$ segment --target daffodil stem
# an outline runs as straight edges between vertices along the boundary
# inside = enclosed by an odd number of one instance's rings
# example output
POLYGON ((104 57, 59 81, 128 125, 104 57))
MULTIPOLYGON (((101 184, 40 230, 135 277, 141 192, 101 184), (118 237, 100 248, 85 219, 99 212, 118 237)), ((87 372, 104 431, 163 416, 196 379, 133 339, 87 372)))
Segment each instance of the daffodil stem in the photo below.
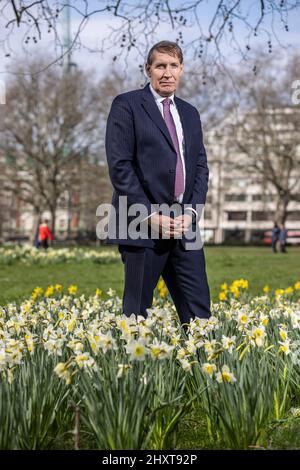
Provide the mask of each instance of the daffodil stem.
POLYGON ((75 412, 75 427, 74 431, 75 441, 75 450, 79 450, 80 446, 80 408, 77 406, 76 405, 75 412))

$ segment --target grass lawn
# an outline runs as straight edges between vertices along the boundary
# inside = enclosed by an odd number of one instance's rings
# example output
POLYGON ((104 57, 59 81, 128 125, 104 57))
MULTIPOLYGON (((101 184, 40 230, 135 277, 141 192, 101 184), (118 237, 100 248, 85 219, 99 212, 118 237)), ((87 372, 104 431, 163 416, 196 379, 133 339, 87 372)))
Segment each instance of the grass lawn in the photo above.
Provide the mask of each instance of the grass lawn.
MULTIPOLYGON (((273 254, 269 248, 263 247, 214 247, 206 246, 205 251, 207 272, 212 298, 217 301, 220 283, 229 282, 242 277, 248 279, 251 292, 256 293, 260 292, 264 285, 268 284, 272 288, 287 287, 300 279, 300 247, 290 247, 287 254, 273 254)), ((90 262, 60 264, 56 265, 40 266, 35 265, 27 266, 20 263, 0 266, 0 306, 11 301, 28 297, 36 286, 46 288, 49 284, 60 283, 65 287, 71 284, 78 285, 79 293, 93 294, 96 288, 100 288, 105 291, 111 288, 116 290, 118 295, 122 296, 123 282, 123 266, 121 261, 112 264, 101 265, 90 262)))

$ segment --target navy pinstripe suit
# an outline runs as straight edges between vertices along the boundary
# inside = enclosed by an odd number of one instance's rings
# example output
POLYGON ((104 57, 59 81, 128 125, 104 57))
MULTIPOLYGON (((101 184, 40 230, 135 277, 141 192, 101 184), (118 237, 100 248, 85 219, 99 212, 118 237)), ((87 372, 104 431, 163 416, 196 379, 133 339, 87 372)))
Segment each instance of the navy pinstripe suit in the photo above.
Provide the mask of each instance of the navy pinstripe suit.
MULTIPOLYGON (((148 83, 144 88, 119 95, 113 100, 107 123, 105 144, 110 177, 114 188, 112 203, 118 216, 120 209, 118 196, 127 196, 128 206, 138 203, 144 204, 149 215, 152 211, 151 204, 166 204, 171 205, 174 201, 175 170, 177 155, 165 122, 156 104, 148 83)), ((121 238, 116 234, 108 235, 107 243, 117 243, 125 266, 125 282, 123 302, 124 313, 128 315, 132 313, 147 315, 146 309, 152 306, 153 291, 161 274, 164 278, 182 322, 187 322, 196 316, 206 318, 210 316, 210 295, 207 281, 203 248, 191 251, 186 249, 186 240, 162 240, 121 238)), ((185 144, 185 167, 186 171, 185 190, 182 203, 196 209, 199 204, 205 204, 209 173, 203 140, 199 113, 196 108, 178 97, 174 97, 182 125, 185 144)), ((126 223, 131 222, 128 216, 126 223)))

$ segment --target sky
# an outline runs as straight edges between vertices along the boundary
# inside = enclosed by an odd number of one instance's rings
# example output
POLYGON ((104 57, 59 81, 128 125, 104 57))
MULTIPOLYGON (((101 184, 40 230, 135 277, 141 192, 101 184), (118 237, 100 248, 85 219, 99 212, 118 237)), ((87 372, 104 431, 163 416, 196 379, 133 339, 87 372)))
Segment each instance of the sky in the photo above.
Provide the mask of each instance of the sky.
MULTIPOLYGON (((148 47, 155 42, 164 39, 175 40, 178 35, 178 30, 173 30, 169 24, 163 23, 156 27, 152 35, 147 33, 141 40, 140 51, 142 51, 142 56, 133 49, 126 61, 122 58, 113 63, 112 58, 121 48, 110 43, 111 48, 103 53, 90 51, 99 48, 103 39, 108 36, 112 28, 118 28, 121 24, 120 19, 113 17, 109 14, 98 13, 85 22, 80 37, 81 46, 77 45, 72 56, 72 61, 80 68, 91 70, 100 78, 106 73, 107 69, 113 65, 119 70, 138 69, 138 65, 142 64, 148 47), (145 45, 144 41, 148 41, 150 45, 145 45)), ((30 43, 26 45, 24 41, 25 30, 21 28, 15 28, 9 39, 9 43, 3 43, 6 32, 4 27, 8 19, 1 16, 0 21, 0 75, 7 77, 14 65, 21 58, 28 58, 33 57, 37 54, 50 54, 55 57, 59 57, 61 50, 53 34, 48 34, 46 30, 42 30, 42 39, 35 44, 30 43), (10 55, 6 57, 8 51, 10 55)), ((288 33, 280 20, 274 22, 273 27, 276 32, 277 39, 272 38, 273 48, 276 54, 279 41, 287 54, 294 48, 300 51, 300 8, 296 11, 290 13, 288 22, 289 28, 288 33)), ((199 22, 205 34, 208 34, 208 27, 215 11, 217 0, 203 0, 199 9, 199 22)), ((260 47, 267 51, 268 47, 267 43, 272 25, 269 18, 264 22, 257 38, 251 37, 251 47, 260 47)), ((243 62, 243 57, 233 49, 228 37, 220 44, 224 62, 233 63, 243 62)), ((247 14, 247 21, 254 23, 257 18, 257 7, 261 3, 257 0, 242 0, 242 12, 247 14)), ((182 30, 185 44, 197 40, 200 32, 195 24, 182 30)), ((247 29, 240 23, 234 20, 234 27, 239 43, 245 51, 247 33, 247 29)), ((73 39, 83 18, 73 9, 71 15, 71 36, 73 39)), ((105 1, 89 0, 89 7, 91 11, 108 2, 105 1)), ((199 60, 192 57, 192 50, 188 49, 185 61, 196 65, 199 60)), ((83 12, 84 0, 76 0, 70 3, 83 12)), ((138 12, 138 5, 146 1, 130 0, 134 12, 138 12)), ((58 29, 59 37, 63 40, 64 29, 62 16, 58 29)), ((183 2, 169 0, 171 7, 183 2)), ((191 2, 186 0, 186 4, 191 2)))

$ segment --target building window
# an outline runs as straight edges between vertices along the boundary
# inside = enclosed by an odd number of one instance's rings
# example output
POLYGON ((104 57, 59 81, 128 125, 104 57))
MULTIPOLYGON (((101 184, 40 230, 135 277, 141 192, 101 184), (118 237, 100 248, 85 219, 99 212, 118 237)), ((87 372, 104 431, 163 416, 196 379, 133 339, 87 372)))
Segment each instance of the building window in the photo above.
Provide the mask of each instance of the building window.
POLYGON ((276 198, 276 195, 272 194, 253 194, 252 196, 252 200, 255 201, 269 202, 273 202, 276 198))
POLYGON ((223 180, 224 185, 227 187, 232 187, 230 188, 237 187, 245 187, 249 184, 249 180, 244 178, 240 178, 236 177, 237 178, 224 177, 223 180))
POLYGON ((299 221, 300 223, 300 211, 289 211, 287 214, 287 220, 299 221))
POLYGON ((228 216, 228 221, 246 221, 247 219, 247 212, 245 211, 229 211, 227 212, 228 216))
POLYGON ((247 195, 245 194, 225 194, 225 201, 232 202, 243 202, 247 200, 247 195))
POLYGON ((271 221, 274 219, 275 213, 276 212, 270 211, 253 211, 252 214, 252 221, 271 221))

